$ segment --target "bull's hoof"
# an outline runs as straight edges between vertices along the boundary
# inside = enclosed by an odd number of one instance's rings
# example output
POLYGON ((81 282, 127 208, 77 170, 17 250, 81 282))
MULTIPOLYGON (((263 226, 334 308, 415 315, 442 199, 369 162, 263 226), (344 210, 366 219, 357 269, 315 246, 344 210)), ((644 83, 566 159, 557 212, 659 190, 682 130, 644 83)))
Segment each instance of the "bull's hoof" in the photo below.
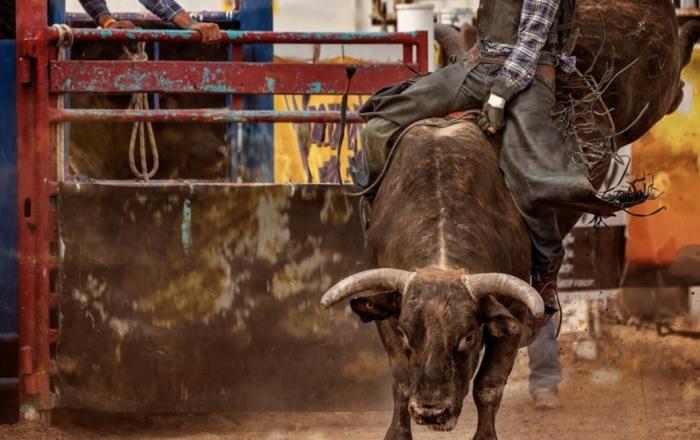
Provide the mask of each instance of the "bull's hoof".
POLYGON ((410 429, 396 429, 390 428, 385 435, 384 440, 412 440, 412 434, 410 429))
POLYGON ((497 436, 496 436, 495 432, 491 433, 486 433, 476 432, 476 433, 473 438, 473 440, 497 440, 497 436))

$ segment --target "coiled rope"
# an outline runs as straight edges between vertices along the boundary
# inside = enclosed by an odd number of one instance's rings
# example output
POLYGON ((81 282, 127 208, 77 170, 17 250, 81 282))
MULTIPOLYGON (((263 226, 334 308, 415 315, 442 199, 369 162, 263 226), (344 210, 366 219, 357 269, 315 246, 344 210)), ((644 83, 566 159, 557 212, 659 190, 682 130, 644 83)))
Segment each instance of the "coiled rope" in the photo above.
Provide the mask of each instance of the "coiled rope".
MULTIPOLYGON (((159 168, 159 156, 156 142, 151 122, 135 122, 132 127, 129 149, 129 162, 132 173, 138 178, 147 181, 155 176, 159 168), (136 162, 135 154, 137 137, 139 142, 140 169, 136 162), (150 147, 152 158, 152 166, 149 170, 146 142, 150 147)), ((58 34, 57 49, 57 61, 66 61, 66 50, 74 44, 74 35, 71 28, 65 24, 55 24, 51 27, 56 30, 58 34)), ((57 147, 57 174, 59 182, 64 180, 65 174, 64 164, 65 156, 65 122, 58 122, 55 128, 55 136, 57 147)), ((126 44, 122 47, 126 58, 132 61, 147 61, 148 57, 145 48, 145 42, 137 42, 135 53, 130 51, 126 44)), ((128 108, 130 110, 149 110, 148 97, 147 93, 133 93, 128 108)), ((64 94, 59 94, 57 100, 57 109, 62 110, 65 106, 64 94)))
MULTIPOLYGON (((159 168, 159 157, 158 150, 151 122, 135 122, 132 127, 129 148, 129 162, 132 173, 138 178, 147 181, 154 177, 159 168), (150 147, 152 158, 152 166, 149 170, 146 142, 150 147), (137 137, 139 144, 139 164, 137 165, 135 154, 137 137)), ((138 42, 136 46, 136 51, 132 53, 126 45, 123 46, 124 55, 131 61, 148 61, 148 56, 145 50, 145 42, 138 42)), ((128 108, 130 110, 149 110, 148 93, 133 93, 128 108)))

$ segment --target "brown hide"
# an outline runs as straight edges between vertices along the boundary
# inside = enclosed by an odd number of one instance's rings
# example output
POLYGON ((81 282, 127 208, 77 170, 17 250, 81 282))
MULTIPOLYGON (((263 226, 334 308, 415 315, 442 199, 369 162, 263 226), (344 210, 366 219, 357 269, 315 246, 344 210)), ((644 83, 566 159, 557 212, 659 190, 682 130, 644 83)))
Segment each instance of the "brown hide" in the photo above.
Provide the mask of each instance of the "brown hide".
POLYGON ((371 265, 411 270, 431 266, 461 268, 473 273, 486 272, 503 272, 525 278, 529 274, 530 258, 530 244, 526 229, 506 187, 498 165, 498 152, 473 123, 460 122, 443 128, 419 127, 412 129, 401 142, 372 208, 370 226, 368 232, 368 251, 371 265))
MULTIPOLYGON (((371 209, 367 245, 371 265, 416 271, 404 289, 401 306, 376 325, 389 356, 394 378, 394 414, 385 438, 410 439, 410 420, 438 431, 450 431, 455 426, 478 363, 479 353, 485 344, 484 360, 474 381, 474 396, 479 414, 479 423, 476 438, 495 439, 494 419, 503 387, 518 349, 532 340, 548 317, 536 320, 523 304, 514 299, 490 297, 486 302, 478 300, 464 283, 462 276, 466 273, 500 272, 527 279, 530 269, 530 239, 525 225, 514 204, 498 166, 498 151, 475 124, 463 121, 448 123, 443 119, 430 119, 408 131, 396 148, 395 155, 371 209), (503 320, 491 319, 488 303, 498 309, 503 320), (512 324, 513 332, 505 331, 504 324, 512 324)), ((365 319, 356 302, 353 310, 365 319)))
POLYGON ((697 32, 684 32, 681 39, 673 3, 667 0, 579 0, 577 10, 578 27, 582 30, 574 52, 579 69, 584 72, 590 71, 597 80, 602 81, 607 75, 620 73, 610 84, 604 95, 604 100, 610 109, 618 132, 630 128, 617 136, 618 146, 626 145, 640 137, 665 115, 674 110, 682 94, 680 72, 688 60, 687 52, 697 38, 697 32))

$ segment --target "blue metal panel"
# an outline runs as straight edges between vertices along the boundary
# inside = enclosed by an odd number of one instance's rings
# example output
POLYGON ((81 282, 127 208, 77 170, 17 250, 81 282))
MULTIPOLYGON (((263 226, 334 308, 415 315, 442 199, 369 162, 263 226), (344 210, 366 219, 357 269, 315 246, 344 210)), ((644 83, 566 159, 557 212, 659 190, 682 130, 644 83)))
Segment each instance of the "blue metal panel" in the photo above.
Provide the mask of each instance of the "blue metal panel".
POLYGON ((49 25, 57 23, 65 23, 66 14, 65 11, 65 0, 49 0, 48 3, 48 21, 49 25))
POLYGON ((0 195, 0 329, 0 333, 17 332, 17 249, 16 178, 16 48, 14 40, 0 40, 0 195))
MULTIPOLYGON (((245 181, 274 182, 274 147, 273 124, 247 124, 244 129, 244 143, 241 160, 245 175, 240 177, 245 181)), ((242 0, 240 14, 241 30, 264 31, 273 31, 273 0, 242 0)), ((249 61, 271 62, 273 58, 273 45, 249 45, 244 47, 244 60, 249 61)), ((244 101, 246 109, 257 110, 272 110, 274 105, 273 95, 264 95, 262 96, 247 96, 244 101)))

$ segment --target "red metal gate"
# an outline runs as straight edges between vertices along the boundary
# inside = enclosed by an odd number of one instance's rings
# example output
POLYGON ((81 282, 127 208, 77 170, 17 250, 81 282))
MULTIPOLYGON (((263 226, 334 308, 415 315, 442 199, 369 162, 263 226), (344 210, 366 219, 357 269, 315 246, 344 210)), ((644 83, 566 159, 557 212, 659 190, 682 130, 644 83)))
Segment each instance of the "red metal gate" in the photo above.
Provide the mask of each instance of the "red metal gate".
MULTIPOLYGON (((403 46, 403 64, 360 64, 350 86, 349 94, 370 94, 379 87, 411 77, 413 73, 407 66, 420 71, 427 70, 427 36, 425 32, 405 33, 286 33, 226 31, 223 42, 233 45, 234 62, 138 61, 58 61, 56 56, 59 31, 47 26, 47 2, 43 0, 17 1, 18 69, 18 168, 20 393, 24 417, 53 408, 56 403, 51 387, 51 377, 57 371, 52 355, 59 336, 59 283, 58 264, 61 252, 56 222, 59 181, 74 178, 63 173, 67 157, 56 153, 64 147, 57 142, 65 121, 148 121, 225 123, 234 122, 338 122, 340 112, 279 112, 271 110, 244 110, 241 94, 318 94, 339 95, 345 91, 347 83, 345 66, 328 64, 283 64, 242 62, 243 44, 390 44, 403 46), (229 94, 234 96, 231 109, 133 110, 59 108, 57 97, 62 94, 79 93, 132 93, 136 92, 229 94)), ((72 29, 74 41, 151 42, 191 43, 200 41, 200 34, 192 31, 165 31, 72 29)), ((362 122, 356 114, 348 114, 348 122, 362 122)), ((181 185, 185 182, 161 182, 157 185, 181 185)))

